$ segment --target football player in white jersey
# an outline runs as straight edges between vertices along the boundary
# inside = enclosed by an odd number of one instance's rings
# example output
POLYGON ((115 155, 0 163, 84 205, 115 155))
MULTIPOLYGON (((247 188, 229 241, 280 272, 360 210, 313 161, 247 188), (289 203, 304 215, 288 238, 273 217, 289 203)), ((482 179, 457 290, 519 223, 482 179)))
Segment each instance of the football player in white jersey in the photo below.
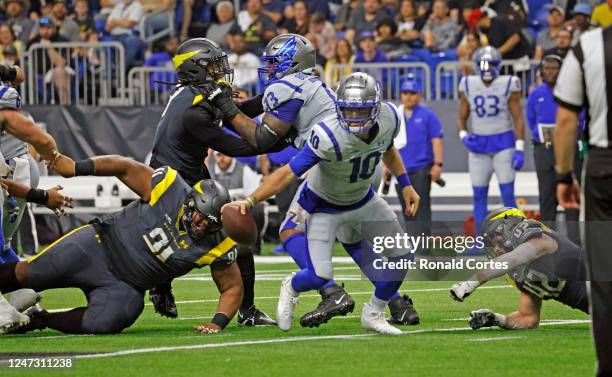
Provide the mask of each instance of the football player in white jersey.
MULTIPOLYGON (((214 97, 214 92, 208 97, 224 114, 239 134, 255 148, 260 149, 274 145, 281 137, 295 137, 294 145, 300 150, 305 144, 306 139, 312 127, 324 119, 336 115, 335 93, 313 72, 316 62, 316 49, 305 37, 295 34, 282 34, 271 40, 266 47, 262 59, 267 65, 259 69, 260 78, 266 85, 262 100, 264 114, 259 125, 253 120, 239 111, 231 100, 231 90, 222 86, 220 95, 214 97)), ((354 300, 331 278, 321 290, 322 301, 314 311, 307 314, 301 322, 303 326, 316 326, 322 322, 311 317, 321 316, 321 311, 326 311, 325 316, 350 313, 354 307, 354 300)), ((296 228, 294 223, 288 219, 280 229, 280 239, 284 247, 300 267, 304 267, 306 262, 306 239, 303 231, 296 228)), ((415 324, 419 322, 418 314, 412 305, 411 299, 407 296, 400 296, 398 292, 389 303, 392 322, 400 324, 415 324)))
MULTIPOLYGON (((361 318, 362 326, 369 330, 387 334, 401 334, 400 330, 390 325, 383 314, 387 303, 396 294, 406 272, 400 269, 394 274, 379 273, 373 272, 371 262, 375 257, 371 250, 362 247, 362 241, 383 233, 393 234, 404 233, 395 214, 388 204, 374 192, 372 185, 376 168, 381 158, 387 167, 397 178, 407 205, 407 214, 415 215, 420 198, 411 186, 400 156, 393 146, 393 140, 399 129, 399 116, 394 104, 380 102, 380 87, 374 78, 364 73, 355 73, 343 79, 338 90, 337 114, 324 120, 313 126, 303 149, 286 165, 276 171, 250 196, 243 200, 227 204, 240 207, 243 214, 255 204, 272 196, 308 170, 308 175, 289 211, 292 215, 288 221, 294 224, 294 229, 307 233, 306 264, 300 272, 291 274, 282 283, 277 312, 278 327, 287 332, 291 327, 299 292, 323 288, 333 276, 331 254, 333 244, 337 238, 376 287, 370 301, 364 305, 361 318), (374 223, 362 228, 364 221, 385 223, 383 230, 374 223)), ((382 252, 388 258, 404 258, 414 250, 394 247, 382 252)), ((312 322, 324 323, 329 319, 323 311, 318 318, 311 318, 312 322)))
POLYGON ((497 177, 504 207, 516 207, 514 188, 515 172, 521 169, 524 163, 524 132, 525 126, 521 102, 521 82, 516 76, 499 75, 501 56, 495 48, 488 46, 476 50, 475 57, 477 75, 464 76, 459 83, 460 107, 457 128, 461 139, 469 152, 469 168, 474 197, 474 220, 478 235, 483 221, 487 214, 488 187, 493 171, 497 177), (471 133, 468 130, 468 118, 470 118, 471 133))

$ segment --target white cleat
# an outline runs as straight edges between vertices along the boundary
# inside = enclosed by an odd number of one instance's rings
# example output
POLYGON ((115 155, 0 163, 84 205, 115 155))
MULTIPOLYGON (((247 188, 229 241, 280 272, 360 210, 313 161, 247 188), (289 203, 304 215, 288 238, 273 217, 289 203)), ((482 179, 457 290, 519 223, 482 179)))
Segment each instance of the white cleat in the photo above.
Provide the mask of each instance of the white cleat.
POLYGON ((23 314, 19 312, 7 302, 4 298, 0 296, 0 334, 3 334, 11 330, 28 324, 30 320, 28 316, 23 314))
POLYGON ((9 294, 8 302, 12 306, 19 312, 23 312, 33 306, 41 300, 42 296, 38 293, 31 289, 26 289, 17 290, 9 294))
POLYGON ((295 310, 299 300, 298 296, 295 296, 291 288, 290 287, 291 281, 295 273, 292 273, 284 279, 281 285, 276 317, 277 324, 280 329, 284 331, 288 331, 291 329, 295 310))
POLYGON ((369 303, 365 303, 362 311, 361 318, 361 324, 364 329, 387 335, 401 335, 402 331, 398 328, 394 327, 387 322, 384 311, 379 311, 372 307, 369 303))

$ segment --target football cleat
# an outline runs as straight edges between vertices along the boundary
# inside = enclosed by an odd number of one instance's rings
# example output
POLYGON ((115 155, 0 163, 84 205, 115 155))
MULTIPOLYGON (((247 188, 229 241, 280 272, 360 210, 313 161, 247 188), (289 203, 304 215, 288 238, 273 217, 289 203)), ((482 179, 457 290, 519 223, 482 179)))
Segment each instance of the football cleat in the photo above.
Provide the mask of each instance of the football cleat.
POLYGON ((303 315, 300 320, 301 327, 317 327, 324 323, 328 322, 332 318, 339 315, 345 315, 354 311, 355 303, 351 296, 344 290, 344 287, 336 284, 320 290, 319 291, 322 297, 322 301, 319 304, 316 309, 303 315))
POLYGON ((388 321, 392 324, 401 325, 415 325, 419 324, 420 320, 418 313, 413 305, 412 299, 406 295, 391 300, 388 304, 390 311, 391 315, 388 321))
POLYGON ((292 273, 284 279, 281 285, 279 300, 277 306, 277 316, 276 318, 278 327, 284 331, 288 331, 291 329, 294 316, 295 309, 298 303, 299 299, 294 293, 290 285, 293 277, 296 273, 292 273))
POLYGON ((159 286, 153 288, 149 290, 149 296, 150 300, 153 304, 155 312, 165 317, 172 318, 177 318, 178 312, 173 294, 170 286, 159 286))
POLYGON ((275 326, 277 323, 265 313, 257 308, 253 304, 250 308, 243 312, 241 311, 238 312, 238 317, 237 322, 239 326, 259 327, 268 326, 275 326))
POLYGON ((379 311, 370 305, 369 303, 365 303, 362 311, 361 318, 361 324, 364 329, 387 335, 401 335, 402 331, 399 329, 390 325, 386 320, 384 311, 379 311))
POLYGON ((8 303, 4 298, 0 296, 0 334, 7 333, 16 328, 20 327, 29 323, 30 319, 27 315, 21 313, 8 303))
POLYGON ((29 322, 25 324, 18 326, 14 327, 7 331, 7 334, 23 334, 31 331, 44 329, 45 327, 43 320, 49 313, 44 309, 37 304, 36 304, 27 309, 23 314, 29 318, 29 322))
POLYGON ((22 312, 28 309, 33 306, 41 300, 42 296, 38 293, 31 289, 26 289, 17 290, 9 294, 8 301, 10 305, 14 307, 17 311, 22 312))

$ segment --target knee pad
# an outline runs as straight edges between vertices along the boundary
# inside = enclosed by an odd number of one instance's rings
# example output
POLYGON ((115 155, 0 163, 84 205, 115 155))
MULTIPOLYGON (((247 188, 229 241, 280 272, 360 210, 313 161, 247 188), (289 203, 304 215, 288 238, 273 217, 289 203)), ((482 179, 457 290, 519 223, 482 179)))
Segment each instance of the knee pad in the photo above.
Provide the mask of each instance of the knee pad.
POLYGON ((514 190, 514 181, 512 181, 512 182, 499 185, 503 204, 506 207, 516 207, 516 202, 514 190))

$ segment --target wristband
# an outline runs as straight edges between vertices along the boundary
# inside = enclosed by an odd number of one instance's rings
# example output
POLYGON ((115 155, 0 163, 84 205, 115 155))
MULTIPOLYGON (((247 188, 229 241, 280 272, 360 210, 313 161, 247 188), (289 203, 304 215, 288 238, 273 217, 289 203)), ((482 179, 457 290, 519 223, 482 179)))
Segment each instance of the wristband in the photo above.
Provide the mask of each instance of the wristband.
POLYGON ((26 198, 27 202, 30 202, 43 205, 47 204, 49 198, 49 194, 46 190, 40 189, 29 189, 31 190, 27 193, 26 198))
POLYGON ((255 199, 251 196, 246 197, 245 199, 249 205, 250 208, 252 208, 254 207, 256 203, 255 204, 255 199))
POLYGON ((91 159, 85 159, 87 160, 76 161, 75 164, 75 176, 79 176, 94 175, 94 161, 91 159))
POLYGON ((222 329, 223 329, 229 324, 230 320, 230 318, 226 315, 223 313, 219 313, 219 312, 214 315, 214 316, 211 322, 212 323, 217 325, 222 329))
POLYGON ((524 144, 525 146, 524 140, 520 139, 519 139, 515 141, 515 149, 518 151, 524 151, 524 144))
POLYGON ((411 182, 406 172, 396 177, 399 187, 402 188, 406 187, 411 185, 411 182))
POLYGON ((463 130, 462 130, 460 131, 459 132, 459 138, 462 140, 469 135, 467 131, 463 130))
POLYGON ((556 182, 562 184, 572 184, 573 182, 573 176, 571 170, 570 172, 562 173, 563 174, 557 173, 557 175, 556 182))
POLYGON ((495 318, 495 325, 496 325, 503 328, 506 326, 506 316, 501 314, 495 313, 494 312, 495 318))

